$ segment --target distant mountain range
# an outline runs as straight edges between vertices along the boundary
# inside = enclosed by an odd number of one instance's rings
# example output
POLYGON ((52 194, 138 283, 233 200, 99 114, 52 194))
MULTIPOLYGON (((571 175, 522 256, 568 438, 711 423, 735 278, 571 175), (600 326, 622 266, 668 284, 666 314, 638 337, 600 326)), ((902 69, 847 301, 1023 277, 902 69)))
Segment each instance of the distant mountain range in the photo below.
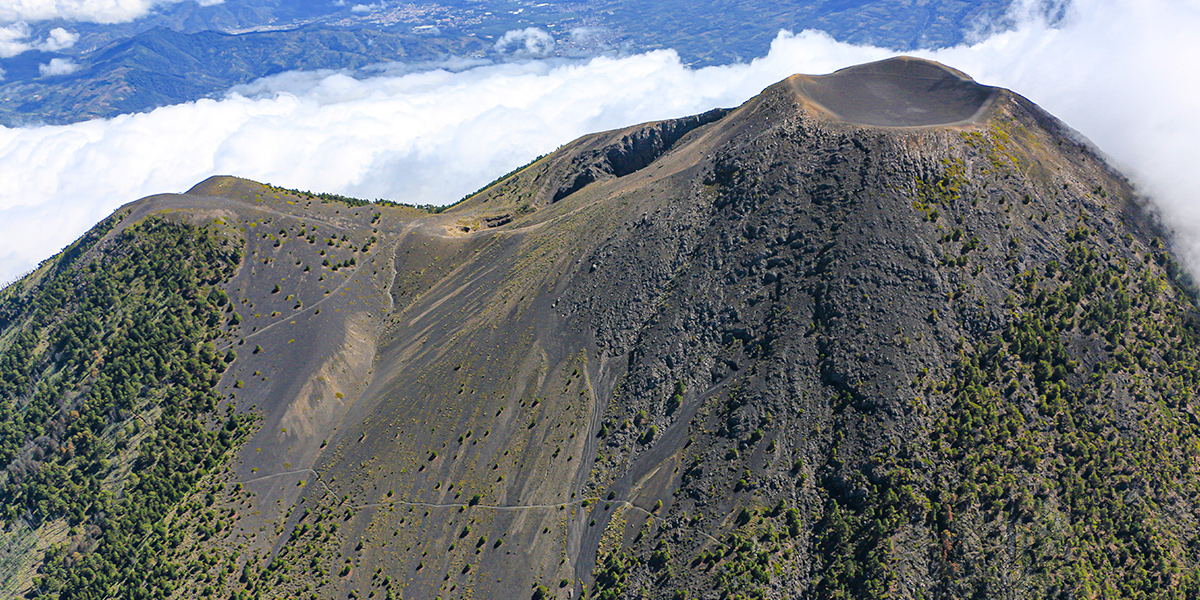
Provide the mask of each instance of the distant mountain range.
POLYGON ((5 61, 6 83, 0 87, 0 117, 11 124, 32 123, 58 124, 140 111, 221 94, 232 86, 277 73, 294 70, 351 69, 388 61, 427 62, 451 56, 481 55, 489 48, 482 40, 468 36, 428 36, 372 30, 340 30, 313 28, 285 31, 268 31, 235 35, 210 31, 183 33, 160 27, 115 42, 78 58, 78 69, 66 75, 42 77, 39 67, 55 57, 46 52, 31 51, 5 61))
POLYGON ((298 2, 230 0, 210 7, 187 1, 162 7, 156 13, 131 23, 110 25, 48 21, 33 24, 35 36, 61 25, 81 35, 74 47, 52 52, 34 50, 0 61, 0 125, 59 124, 138 111, 223 94, 229 87, 282 71, 322 69, 356 69, 368 64, 391 61, 424 62, 457 55, 505 60, 494 44, 506 32, 535 26, 552 34, 556 45, 545 54, 576 57, 671 47, 687 62, 697 66, 743 61, 764 55, 779 30, 821 29, 844 41, 904 49, 943 46, 961 42, 978 24, 997 20, 1009 3, 1003 0, 936 0, 916 5, 903 0, 774 2, 641 2, 605 0, 597 2, 468 2, 460 0, 437 4, 298 2))

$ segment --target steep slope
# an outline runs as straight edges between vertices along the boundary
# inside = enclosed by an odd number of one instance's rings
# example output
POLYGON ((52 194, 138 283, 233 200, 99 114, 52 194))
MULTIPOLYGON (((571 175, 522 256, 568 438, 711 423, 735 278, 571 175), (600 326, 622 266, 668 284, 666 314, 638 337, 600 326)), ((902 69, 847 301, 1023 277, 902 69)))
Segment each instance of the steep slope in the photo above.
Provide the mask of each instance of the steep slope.
MULTIPOLYGON (((1184 596, 1197 593, 1197 465, 1200 424, 1194 416, 1198 330, 1194 292, 1130 186, 1064 126, 1021 97, 926 60, 894 59, 816 77, 795 75, 737 109, 588 135, 439 214, 288 191, 230 178, 213 178, 185 194, 142 199, 6 294, 4 356, 28 357, 5 401, 19 413, 40 381, 61 381, 71 390, 47 414, 65 414, 94 388, 56 373, 102 368, 111 334, 96 326, 98 351, 67 353, 29 303, 52 292, 51 281, 84 281, 121 257, 130 235, 149 227, 185 227, 239 253, 185 297, 219 314, 195 339, 212 341, 216 402, 198 408, 212 432, 225 427, 242 445, 191 444, 218 457, 167 497, 160 528, 130 523, 141 546, 112 553, 117 562, 171 575, 152 584, 79 575, 82 565, 105 553, 110 523, 87 511, 24 509, 28 497, 7 490, 10 547, 28 548, 9 564, 27 581, 43 545, 56 544, 34 592, 156 597, 653 598, 1184 596)), ((134 417, 110 410, 96 419, 95 437, 133 450, 69 464, 97 476, 120 507, 139 501, 139 481, 117 464, 154 465, 147 442, 127 436, 134 417)), ((164 406, 155 396, 183 385, 177 375, 129 392, 133 406, 164 406)), ((8 481, 46 470, 45 451, 8 481)), ((48 445, 27 431, 21 452, 48 445)), ((55 322, 66 323, 79 311, 62 304, 55 322)), ((160 438, 169 422, 147 419, 160 438)))

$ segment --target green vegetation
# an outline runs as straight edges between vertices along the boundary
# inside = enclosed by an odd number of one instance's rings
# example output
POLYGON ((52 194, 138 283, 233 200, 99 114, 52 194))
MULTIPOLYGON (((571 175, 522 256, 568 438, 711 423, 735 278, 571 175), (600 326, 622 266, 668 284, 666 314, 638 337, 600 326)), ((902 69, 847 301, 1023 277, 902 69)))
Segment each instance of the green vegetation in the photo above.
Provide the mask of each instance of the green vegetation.
MULTIPOLYGON (((952 403, 930 437, 941 462, 955 466, 959 477, 941 488, 954 494, 930 494, 939 537, 950 541, 946 562, 965 561, 961 539, 968 523, 953 518, 953 513, 977 515, 975 525, 1027 539, 1024 561, 1044 592, 1086 596, 1098 593, 1123 597, 1197 596, 1200 589, 1195 550, 1200 544, 1196 531, 1180 526, 1200 500, 1200 474, 1190 467, 1200 461, 1200 427, 1189 406, 1200 379, 1200 326, 1195 319, 1195 304, 1184 283, 1163 275, 1178 271, 1161 247, 1140 266, 1108 255, 1088 243, 1090 231, 1081 227, 1068 235, 1069 249, 1063 264, 1050 263, 1043 274, 1027 271, 1015 277, 1014 287, 1022 293, 1010 301, 1011 319, 999 337, 960 358, 952 379, 939 387, 952 403), (1097 347, 1098 355, 1079 352, 1080 343, 1097 347)), ((1001 584, 994 578, 977 576, 969 585, 990 590, 1001 584)))
MULTIPOLYGON (((324 203, 338 203, 352 207, 375 206, 383 206, 395 208, 411 208, 434 214, 442 212, 453 205, 414 204, 399 202, 381 198, 369 200, 346 196, 340 194, 325 192, 315 192, 283 187, 270 184, 264 184, 275 193, 284 193, 312 200, 318 200, 324 203)), ((373 215, 371 222, 373 224, 377 223, 380 215, 373 215)), ((376 240, 372 237, 372 243, 376 240)))
POLYGON ((1181 272, 1161 248, 1138 262, 1116 257, 1090 242, 1090 232, 1082 226, 1069 234, 1065 261, 1015 275, 1007 325, 990 340, 960 355, 948 380, 922 383, 923 391, 946 407, 932 418, 928 441, 932 465, 923 464, 921 441, 908 442, 876 457, 869 470, 876 474, 864 501, 857 502, 827 490, 832 499, 817 529, 824 563, 816 595, 831 598, 881 598, 896 588, 898 561, 892 539, 913 525, 926 529, 941 590, 950 597, 996 597, 1011 586, 1007 573, 1019 572, 1028 597, 1195 597, 1200 593, 1199 536, 1189 524, 1200 501, 1200 427, 1189 406, 1200 381, 1200 326, 1189 282, 1169 274, 1181 272))
POLYGON ((626 553, 616 550, 599 559, 593 575, 595 581, 594 592, 590 597, 595 600, 616 600, 622 597, 629 572, 634 565, 629 564, 631 559, 626 553))
POLYGON ((376 205, 399 207, 400 206, 414 206, 381 199, 373 201, 356 198, 328 192, 315 192, 283 187, 270 184, 264 184, 275 193, 284 193, 312 200, 319 200, 323 203, 329 203, 334 202, 344 204, 351 207, 358 207, 376 205))
POLYGON ((42 596, 65 599, 106 597, 159 598, 170 594, 178 584, 179 566, 166 559, 168 549, 180 543, 179 535, 164 528, 163 519, 207 473, 211 473, 249 430, 248 418, 228 410, 220 416, 215 386, 234 353, 219 353, 213 343, 221 334, 222 315, 233 308, 217 286, 229 278, 242 257, 235 243, 211 229, 152 218, 121 231, 104 252, 82 258, 83 251, 116 223, 112 219, 57 259, 47 274, 23 293, 9 293, 0 304, 7 342, 0 357, 0 455, 9 473, 0 492, 0 513, 9 524, 22 519, 34 526, 62 518, 72 527, 69 541, 48 551, 37 587, 42 596))
POLYGON ((464 196, 458 201, 445 206, 429 207, 430 208, 420 207, 433 213, 438 213, 453 207, 505 181, 535 164, 539 161, 547 156, 547 154, 543 154, 536 157, 529 162, 516 168, 505 174, 498 177, 475 191, 464 196))
MULTIPOLYGON (((924 324, 932 327, 963 328, 979 301, 966 281, 980 274, 980 264, 1012 275, 1003 287, 1011 291, 993 324, 974 337, 959 339, 938 377, 925 368, 912 380, 907 404, 913 429, 881 440, 873 454, 856 457, 858 441, 835 428, 828 456, 809 469, 799 455, 762 468, 751 450, 762 443, 773 453, 775 435, 762 414, 762 400, 732 385, 728 400, 708 406, 707 432, 730 443, 711 452, 742 463, 713 474, 700 453, 683 473, 676 501, 665 515, 657 503, 651 513, 664 524, 626 547, 608 548, 596 561, 594 598, 621 598, 652 582, 659 598, 674 586, 714 591, 721 598, 765 598, 798 581, 806 597, 850 599, 903 597, 1170 598, 1200 598, 1200 534, 1195 527, 1200 509, 1200 421, 1194 415, 1195 390, 1200 387, 1200 313, 1195 286, 1158 240, 1144 246, 1130 237, 1123 242, 1090 230, 1082 215, 1039 264, 1020 263, 1022 241, 1013 238, 997 252, 956 213, 968 181, 954 162, 947 176, 918 186, 917 208, 953 259, 935 262, 954 287, 924 324), (688 505, 688 498, 717 498, 732 488, 742 506, 719 518, 731 530, 714 543, 677 547, 679 526, 714 531, 686 514, 706 504, 688 505), (770 510, 752 508, 775 494, 771 488, 790 478, 805 506, 790 509, 782 501, 770 510), (791 571, 796 553, 813 558, 811 575, 791 571), (944 208, 941 224, 927 217, 936 207, 944 208)), ((852 388, 827 382, 834 413, 862 419, 873 407, 852 388)), ((649 425, 650 414, 630 407, 632 430, 649 425)))

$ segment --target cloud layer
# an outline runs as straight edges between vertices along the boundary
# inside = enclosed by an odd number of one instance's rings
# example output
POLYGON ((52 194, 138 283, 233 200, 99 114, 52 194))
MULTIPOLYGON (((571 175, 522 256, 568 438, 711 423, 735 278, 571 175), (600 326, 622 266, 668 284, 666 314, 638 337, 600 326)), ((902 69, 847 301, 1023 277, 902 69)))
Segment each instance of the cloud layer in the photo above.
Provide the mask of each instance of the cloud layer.
MULTIPOLYGON (((367 79, 334 72, 284 74, 240 88, 227 97, 68 126, 0 130, 0 263, 0 281, 7 281, 57 250, 123 203, 152 193, 182 191, 211 174, 232 174, 293 187, 417 203, 450 203, 502 173, 587 132, 740 104, 765 87, 795 72, 819 73, 892 55, 887 49, 842 44, 819 32, 781 33, 767 55, 748 64, 688 69, 671 50, 585 61, 544 60, 496 64, 460 63, 418 73, 399 66, 379 69, 367 79)), ((1158 198, 1164 212, 1188 235, 1200 229, 1200 172, 1193 163, 1200 125, 1194 99, 1200 91, 1200 44, 1189 33, 1200 30, 1200 4, 1195 0, 1076 0, 1054 26, 1020 11, 1018 27, 962 47, 917 53, 959 68, 982 82, 1016 89, 1086 134, 1158 198)))

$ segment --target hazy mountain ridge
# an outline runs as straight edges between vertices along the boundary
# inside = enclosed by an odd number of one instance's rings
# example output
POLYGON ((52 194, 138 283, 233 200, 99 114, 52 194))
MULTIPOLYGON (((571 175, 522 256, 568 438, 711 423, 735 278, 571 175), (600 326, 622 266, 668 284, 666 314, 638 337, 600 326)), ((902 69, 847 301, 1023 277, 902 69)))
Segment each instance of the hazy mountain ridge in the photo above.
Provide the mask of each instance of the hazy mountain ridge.
POLYGON ((80 57, 77 71, 47 79, 37 67, 52 58, 47 53, 28 53, 9 60, 7 77, 0 91, 0 114, 10 124, 39 123, 60 124, 150 110, 159 107, 224 94, 229 88, 284 71, 357 68, 387 62, 432 62, 452 56, 466 56, 483 52, 488 46, 478 39, 462 36, 432 36, 364 30, 352 31, 313 28, 232 35, 214 32, 181 33, 158 27, 80 57))
MULTIPOLYGON (((1129 184, 1053 118, 1012 92, 975 85, 957 73, 923 61, 897 60, 819 78, 791 77, 733 111, 585 136, 439 215, 393 206, 340 204, 232 178, 213 178, 183 195, 156 196, 132 204, 106 240, 139 222, 207 224, 241 251, 237 269, 202 297, 224 307, 213 355, 235 350, 216 390, 259 423, 225 471, 207 475, 169 512, 158 565, 172 575, 174 597, 582 597, 789 597, 896 597, 1165 595, 1194 593, 1200 423, 1191 415, 1199 348, 1194 293, 1129 184), (904 105, 952 120, 909 127, 848 123, 846 115, 873 115, 904 105), (840 81, 882 93, 810 96, 810 84, 840 81), (972 94, 938 95, 961 85, 972 94)), ((5 293, 37 294, 40 272, 5 293)), ((3 339, 13 340, 24 317, 13 313, 3 339)), ((79 545, 94 533, 80 529, 64 539, 79 545)), ((130 594, 126 581, 106 594, 130 594)))

